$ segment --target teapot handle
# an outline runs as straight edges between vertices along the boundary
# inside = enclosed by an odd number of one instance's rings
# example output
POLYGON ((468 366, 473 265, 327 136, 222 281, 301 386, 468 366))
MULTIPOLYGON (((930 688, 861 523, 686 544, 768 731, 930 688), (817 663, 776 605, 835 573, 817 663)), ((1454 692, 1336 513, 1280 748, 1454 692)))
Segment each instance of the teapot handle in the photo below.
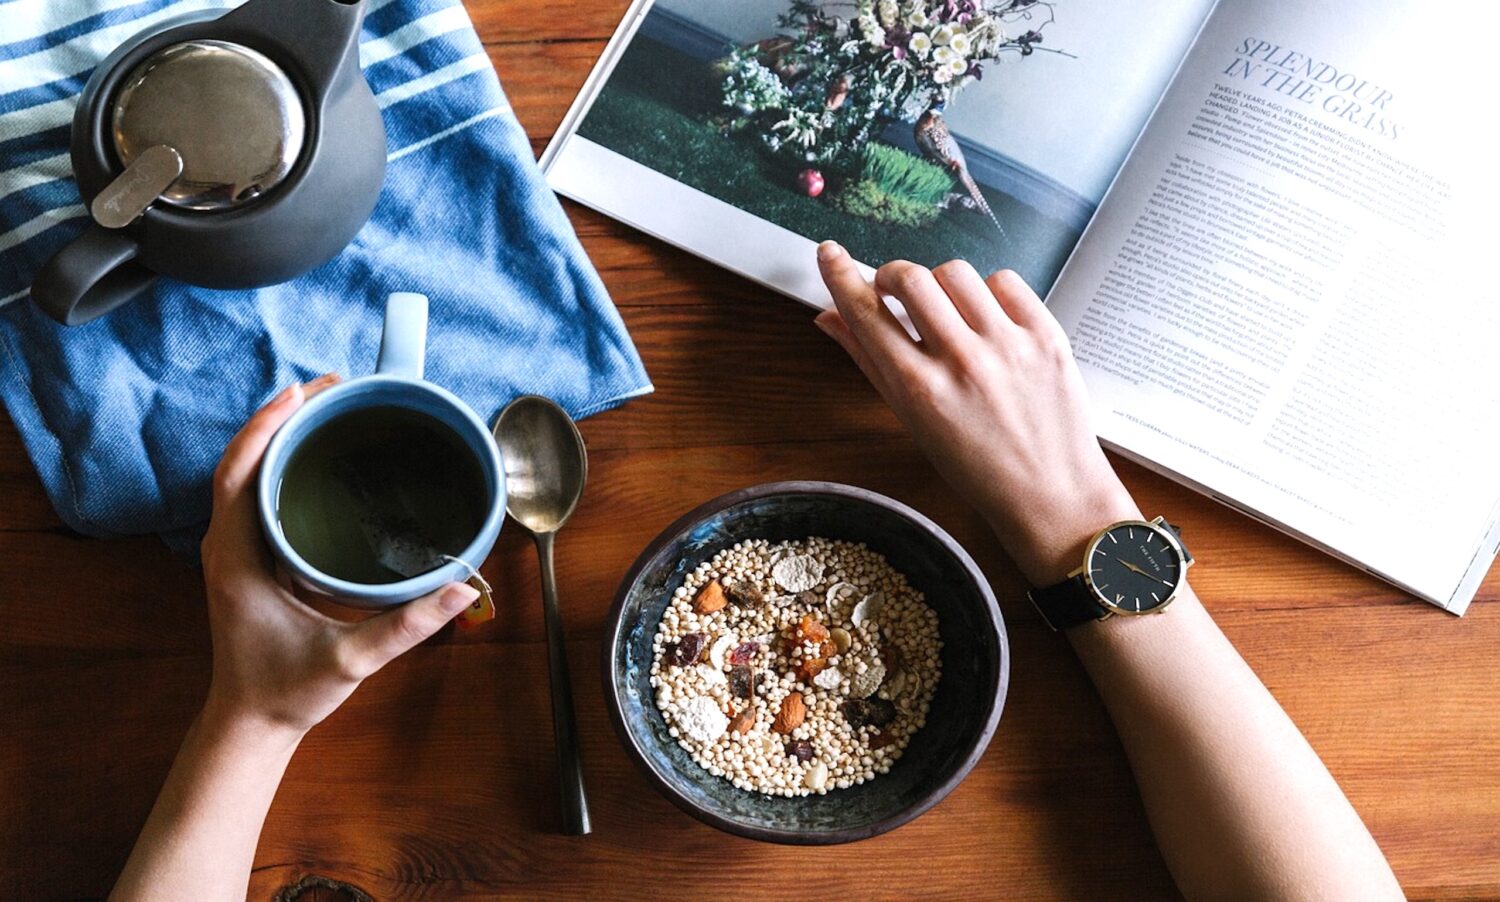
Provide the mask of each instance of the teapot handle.
POLYGON ((262 37, 267 45, 282 50, 308 78, 317 94, 331 85, 346 64, 359 74, 358 41, 366 7, 366 0, 251 0, 220 18, 220 28, 247 31, 262 37))
POLYGON ((138 250, 136 242, 121 232, 105 229, 92 221, 84 233, 56 253, 38 272, 31 289, 31 295, 40 308, 59 323, 68 326, 81 325, 114 309, 142 292, 156 279, 156 274, 135 261, 138 250))

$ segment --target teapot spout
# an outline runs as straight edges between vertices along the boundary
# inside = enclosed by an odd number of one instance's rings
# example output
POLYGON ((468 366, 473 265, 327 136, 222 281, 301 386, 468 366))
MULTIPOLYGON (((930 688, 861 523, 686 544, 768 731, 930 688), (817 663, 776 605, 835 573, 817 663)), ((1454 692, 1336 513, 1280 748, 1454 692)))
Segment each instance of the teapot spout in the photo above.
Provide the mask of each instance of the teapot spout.
POLYGON ((363 0, 251 0, 219 19, 220 27, 239 36, 234 38, 292 68, 305 78, 314 97, 325 95, 341 73, 348 71, 359 77, 358 42, 367 3, 363 0))

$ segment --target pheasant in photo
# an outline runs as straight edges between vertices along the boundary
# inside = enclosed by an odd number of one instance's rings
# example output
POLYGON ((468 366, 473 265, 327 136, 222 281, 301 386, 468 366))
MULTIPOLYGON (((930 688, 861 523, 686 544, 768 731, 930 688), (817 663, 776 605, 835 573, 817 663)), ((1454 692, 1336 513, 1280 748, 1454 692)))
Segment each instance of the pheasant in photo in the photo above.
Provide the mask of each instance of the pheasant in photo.
POLYGON ((988 216, 1002 235, 1006 234, 968 170, 962 150, 948 128, 942 116, 942 104, 935 104, 924 112, 915 123, 914 137, 917 145, 925 156, 952 172, 961 182, 975 206, 988 216))

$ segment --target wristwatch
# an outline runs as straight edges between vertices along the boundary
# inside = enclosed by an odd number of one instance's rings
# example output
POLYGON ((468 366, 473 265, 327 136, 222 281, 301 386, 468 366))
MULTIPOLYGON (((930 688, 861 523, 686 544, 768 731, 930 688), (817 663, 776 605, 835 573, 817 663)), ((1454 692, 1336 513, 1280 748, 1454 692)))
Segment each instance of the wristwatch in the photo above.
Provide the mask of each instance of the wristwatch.
POLYGON ((1151 521, 1131 520, 1116 522, 1094 535, 1084 550, 1084 563, 1063 582, 1029 591, 1028 596, 1047 624, 1054 630, 1065 630, 1087 622, 1105 619, 1115 615, 1130 616, 1162 613, 1174 599, 1194 558, 1186 551, 1176 527, 1159 517, 1151 521))

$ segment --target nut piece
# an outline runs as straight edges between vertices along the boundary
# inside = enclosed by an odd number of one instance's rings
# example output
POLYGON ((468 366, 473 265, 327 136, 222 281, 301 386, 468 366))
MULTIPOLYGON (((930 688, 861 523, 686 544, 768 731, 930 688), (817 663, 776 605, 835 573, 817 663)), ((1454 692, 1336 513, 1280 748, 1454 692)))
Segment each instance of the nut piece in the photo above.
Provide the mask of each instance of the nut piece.
POLYGON ((728 729, 734 733, 747 734, 755 724, 756 718, 753 708, 747 707, 730 718, 728 729))
POLYGON ((727 598, 721 584, 716 578, 701 589, 694 602, 694 611, 699 614, 712 613, 723 609, 727 604, 727 598))
POLYGON ((804 722, 806 715, 806 707, 800 692, 792 692, 783 700, 780 709, 773 722, 773 730, 778 733, 789 734, 804 722))
POLYGON ((834 644, 838 654, 842 654, 848 651, 852 642, 852 638, 846 629, 838 627, 831 630, 831 640, 834 644))
POLYGON ((810 765, 804 779, 804 784, 808 789, 816 791, 824 788, 828 779, 828 766, 821 760, 817 760, 810 765))
POLYGON ((839 688, 843 679, 843 675, 838 667, 830 667, 813 676, 812 681, 813 685, 819 688, 832 691, 839 688))
POLYGON ((739 641, 733 633, 725 633, 718 638, 709 649, 708 659, 714 668, 722 669, 725 663, 725 653, 739 641))

